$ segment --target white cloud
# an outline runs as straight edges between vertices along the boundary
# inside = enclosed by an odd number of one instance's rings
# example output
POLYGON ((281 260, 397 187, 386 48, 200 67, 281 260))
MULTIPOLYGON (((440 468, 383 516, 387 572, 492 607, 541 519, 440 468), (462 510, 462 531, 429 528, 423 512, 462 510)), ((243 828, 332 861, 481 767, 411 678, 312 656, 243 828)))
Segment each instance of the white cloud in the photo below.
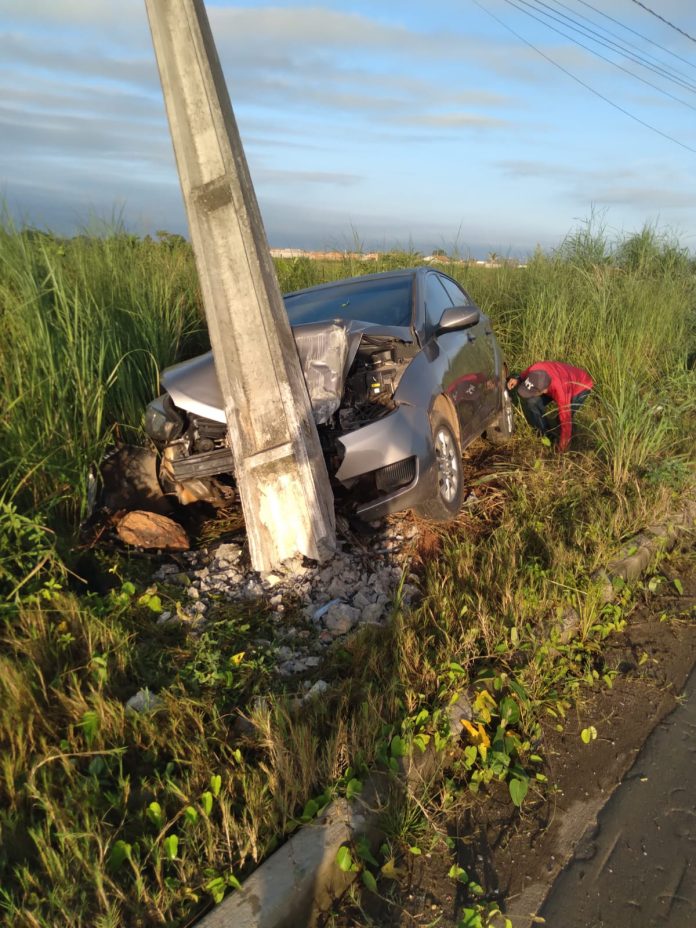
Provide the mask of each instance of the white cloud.
POLYGON ((345 173, 325 171, 312 171, 284 170, 258 167, 253 170, 253 176, 255 181, 285 185, 289 183, 293 185, 298 183, 305 184, 322 184, 341 187, 350 187, 359 183, 362 179, 360 175, 345 173))
POLYGON ((503 161, 498 163, 504 174, 516 178, 536 179, 562 189, 567 197, 581 204, 595 204, 599 206, 623 206, 635 211, 672 211, 691 210, 696 204, 696 193, 688 175, 667 171, 662 164, 642 162, 603 168, 582 168, 575 165, 528 161, 503 161), (660 179, 662 183, 645 183, 645 177, 660 179))
POLYGON ((457 128, 499 128, 512 125, 509 120, 467 113, 426 113, 403 119, 394 118, 391 122, 412 126, 417 126, 456 129, 457 128))

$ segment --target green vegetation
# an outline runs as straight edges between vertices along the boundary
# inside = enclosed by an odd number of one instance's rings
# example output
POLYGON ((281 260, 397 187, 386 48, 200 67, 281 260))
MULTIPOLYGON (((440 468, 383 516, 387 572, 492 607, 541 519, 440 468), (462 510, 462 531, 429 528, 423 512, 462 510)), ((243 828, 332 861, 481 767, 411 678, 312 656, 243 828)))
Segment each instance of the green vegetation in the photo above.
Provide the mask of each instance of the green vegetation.
POLYGON ((0 497, 13 498, 24 512, 40 510, 59 526, 74 528, 85 509, 89 468, 98 463, 115 434, 131 436, 140 423, 143 408, 156 391, 158 372, 185 354, 199 351, 205 343, 195 276, 189 247, 176 241, 142 241, 119 230, 103 238, 81 236, 67 241, 32 231, 19 232, 7 224, 0 228, 0 315, 4 336, 0 351, 0 394, 4 400, 0 423, 0 497))
MULTIPOLYGON (((156 391, 158 370, 206 344, 189 246, 172 236, 144 242, 119 231, 105 237, 63 240, 6 226, 0 232, 0 311, 6 336, 1 347, 0 592, 7 600, 0 617, 0 913, 18 928, 101 928, 189 924, 193 916, 234 888, 283 836, 318 813, 334 795, 357 795, 368 767, 398 768, 404 757, 434 747, 441 766, 426 783, 396 790, 385 816, 387 839, 380 855, 362 847, 343 854, 339 865, 360 868, 367 888, 425 846, 452 853, 444 822, 463 791, 485 791, 500 782, 518 808, 545 783, 543 747, 537 744, 544 716, 559 725, 583 686, 612 684, 594 661, 604 639, 622 626, 631 610, 630 590, 617 605, 605 606, 591 575, 625 538, 692 486, 696 402, 687 359, 696 349, 694 263, 679 246, 650 229, 612 245, 589 227, 572 234, 556 255, 536 254, 525 268, 440 265, 462 282, 493 319, 512 368, 547 356, 587 366, 599 386, 581 415, 576 452, 560 458, 531 438, 524 426, 505 454, 473 449, 468 463, 480 502, 413 556, 424 596, 415 609, 396 608, 389 628, 367 628, 335 650, 320 675, 332 685, 325 697, 299 710, 273 673, 272 626, 262 602, 240 609, 220 604, 199 639, 155 621, 161 607, 175 611, 180 589, 140 581, 133 562, 108 563, 118 582, 107 596, 69 592, 70 544, 88 500, 88 474, 116 434, 137 438, 142 408, 156 391), (475 710, 459 761, 445 764, 447 705, 466 692, 475 710), (148 712, 132 713, 123 702, 141 687, 159 696, 148 712), (562 634, 564 617, 571 607, 579 619, 579 633, 568 642, 562 634)), ((283 290, 418 261, 414 253, 392 253, 381 266, 355 259, 315 264, 301 258, 277 262, 283 290)), ((469 888, 471 926, 495 917, 472 878, 454 869, 451 877, 469 888)))

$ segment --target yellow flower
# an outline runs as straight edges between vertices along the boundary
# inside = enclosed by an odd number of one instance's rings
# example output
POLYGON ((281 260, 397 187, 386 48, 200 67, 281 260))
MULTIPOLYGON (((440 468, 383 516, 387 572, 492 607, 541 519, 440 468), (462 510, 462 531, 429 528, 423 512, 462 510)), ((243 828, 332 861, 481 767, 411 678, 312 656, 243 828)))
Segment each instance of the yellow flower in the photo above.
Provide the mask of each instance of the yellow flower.
POLYGON ((469 721, 465 719, 461 719, 461 723, 466 730, 472 743, 477 746, 483 760, 486 761, 487 750, 491 745, 490 739, 482 724, 479 722, 476 727, 469 721))

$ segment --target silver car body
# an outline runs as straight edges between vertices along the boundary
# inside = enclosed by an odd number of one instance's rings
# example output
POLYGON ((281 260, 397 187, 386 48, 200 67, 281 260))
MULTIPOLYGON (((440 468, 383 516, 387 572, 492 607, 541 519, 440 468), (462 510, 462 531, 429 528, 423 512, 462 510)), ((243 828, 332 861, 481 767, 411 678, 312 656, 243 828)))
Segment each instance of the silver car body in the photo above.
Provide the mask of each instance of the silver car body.
MULTIPOLYGON (((361 518, 372 519, 421 503, 438 493, 438 479, 431 422, 436 405, 449 411, 461 448, 489 428, 495 428, 504 414, 505 372, 502 356, 488 319, 453 279, 427 267, 342 280, 286 295, 285 300, 329 470, 336 490, 348 496, 361 518), (351 317, 355 313, 384 317, 370 320, 351 317)), ((217 475, 231 472, 232 464, 226 438, 224 410, 211 352, 166 369, 160 380, 167 393, 149 406, 145 426, 168 462, 171 490, 190 489, 189 498, 205 496, 217 475), (161 425, 163 416, 182 422, 165 442, 161 425)))

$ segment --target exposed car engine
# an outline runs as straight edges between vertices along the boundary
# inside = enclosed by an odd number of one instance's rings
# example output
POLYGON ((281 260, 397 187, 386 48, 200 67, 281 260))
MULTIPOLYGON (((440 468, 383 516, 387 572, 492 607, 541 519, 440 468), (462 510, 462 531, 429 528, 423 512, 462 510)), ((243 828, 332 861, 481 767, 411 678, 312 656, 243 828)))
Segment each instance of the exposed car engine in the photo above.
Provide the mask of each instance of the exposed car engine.
POLYGON ((344 431, 348 431, 381 416, 388 410, 394 408, 393 397, 409 361, 416 354, 413 346, 391 339, 363 337, 359 348, 346 380, 344 396, 338 415, 340 428, 344 431))

